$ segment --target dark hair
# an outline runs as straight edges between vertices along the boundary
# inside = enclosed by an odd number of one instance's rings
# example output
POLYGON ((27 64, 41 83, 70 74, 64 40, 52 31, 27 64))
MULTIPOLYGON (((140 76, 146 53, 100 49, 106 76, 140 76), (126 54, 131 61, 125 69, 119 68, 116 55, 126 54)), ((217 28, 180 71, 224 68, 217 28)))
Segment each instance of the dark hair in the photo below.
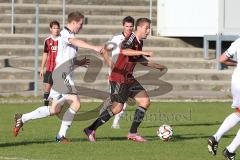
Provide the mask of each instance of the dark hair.
POLYGON ((49 25, 51 29, 53 26, 53 25, 57 25, 60 29, 60 25, 58 21, 55 20, 51 21, 49 25))
POLYGON ((126 22, 131 23, 132 23, 134 27, 134 21, 135 21, 133 17, 129 16, 125 17, 122 21, 122 25, 124 25, 126 22))
POLYGON ((68 16, 68 23, 71 23, 73 21, 79 22, 80 20, 84 18, 84 15, 77 11, 73 12, 71 12, 68 16))
POLYGON ((142 23, 147 23, 151 24, 151 20, 147 18, 141 18, 137 19, 135 27, 135 29, 136 31, 138 26, 142 26, 144 24, 142 23))

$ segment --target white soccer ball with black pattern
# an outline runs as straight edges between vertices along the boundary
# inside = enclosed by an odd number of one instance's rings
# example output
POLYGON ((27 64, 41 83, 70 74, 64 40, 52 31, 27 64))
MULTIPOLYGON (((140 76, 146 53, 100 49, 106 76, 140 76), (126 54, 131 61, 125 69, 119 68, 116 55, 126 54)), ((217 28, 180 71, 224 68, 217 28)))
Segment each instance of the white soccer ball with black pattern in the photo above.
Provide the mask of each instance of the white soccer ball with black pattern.
POLYGON ((171 126, 166 124, 164 124, 158 128, 157 132, 157 136, 160 137, 161 140, 166 141, 167 141, 172 138, 173 134, 173 130, 171 126))

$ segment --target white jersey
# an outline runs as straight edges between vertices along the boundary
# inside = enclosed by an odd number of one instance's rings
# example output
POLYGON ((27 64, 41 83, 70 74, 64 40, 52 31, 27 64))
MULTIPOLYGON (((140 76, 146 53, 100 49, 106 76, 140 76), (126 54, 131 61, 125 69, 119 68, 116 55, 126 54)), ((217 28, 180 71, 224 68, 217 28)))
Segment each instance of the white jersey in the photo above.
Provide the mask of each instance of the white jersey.
POLYGON ((56 66, 52 75, 53 81, 54 82, 50 92, 50 96, 49 97, 55 100, 60 101, 64 101, 64 98, 66 94, 74 94, 78 93, 74 85, 73 74, 74 65, 74 61, 77 56, 78 47, 73 45, 69 42, 69 38, 74 38, 75 34, 72 32, 66 27, 64 27, 64 29, 60 32, 60 36, 58 38, 58 53, 56 57, 56 66))
POLYGON ((118 57, 119 52, 120 54, 120 46, 123 41, 125 38, 124 34, 123 33, 120 33, 116 34, 116 35, 112 37, 113 38, 108 41, 109 42, 113 43, 117 46, 116 47, 112 52, 112 61, 115 62, 116 62, 116 61, 118 57))
POLYGON ((239 85, 240 79, 240 38, 237 39, 237 40, 232 43, 230 47, 229 47, 225 53, 225 55, 229 58, 235 56, 237 59, 237 66, 234 71, 232 75, 231 88, 232 95, 233 99, 232 107, 235 108, 239 108, 240 106, 240 83, 239 85))
POLYGON ((60 35, 58 39, 58 53, 56 59, 56 67, 58 67, 65 62, 76 57, 77 55, 78 47, 77 47, 73 45, 69 42, 69 38, 74 38, 75 36, 76 35, 72 32, 66 27, 64 27, 64 28, 60 33, 60 35))
POLYGON ((228 58, 235 56, 236 56, 237 60, 237 66, 234 71, 233 74, 233 76, 239 76, 240 74, 240 38, 237 39, 237 40, 232 43, 230 47, 229 47, 225 53, 228 58))

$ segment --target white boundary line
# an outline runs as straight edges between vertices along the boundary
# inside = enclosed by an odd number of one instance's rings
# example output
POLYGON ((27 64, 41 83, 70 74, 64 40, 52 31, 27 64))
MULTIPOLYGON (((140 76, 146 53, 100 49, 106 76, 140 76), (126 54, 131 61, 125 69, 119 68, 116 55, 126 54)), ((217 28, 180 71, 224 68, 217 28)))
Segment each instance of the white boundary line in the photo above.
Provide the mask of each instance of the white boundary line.
POLYGON ((30 159, 18 157, 10 157, 0 156, 0 159, 3 160, 33 160, 35 159, 30 159))

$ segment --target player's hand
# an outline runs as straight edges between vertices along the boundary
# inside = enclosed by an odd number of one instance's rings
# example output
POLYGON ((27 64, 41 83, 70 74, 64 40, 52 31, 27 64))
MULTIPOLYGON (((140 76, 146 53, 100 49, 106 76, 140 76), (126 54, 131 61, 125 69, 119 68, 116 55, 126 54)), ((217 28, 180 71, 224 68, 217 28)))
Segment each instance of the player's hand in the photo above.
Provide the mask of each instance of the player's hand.
POLYGON ((85 57, 84 59, 78 60, 75 61, 75 65, 81 66, 87 68, 90 63, 90 59, 88 59, 85 57))
POLYGON ((94 46, 94 48, 93 49, 97 52, 101 54, 102 54, 104 50, 103 46, 94 46))
POLYGON ((115 66, 115 62, 114 64, 111 60, 108 64, 108 66, 112 69, 114 69, 115 66))
POLYGON ((39 76, 42 81, 43 79, 43 69, 40 69, 40 71, 39 76))
POLYGON ((158 64, 155 66, 157 70, 158 69, 161 71, 166 71, 167 70, 166 66, 159 64, 158 64))
POLYGON ((153 56, 153 52, 147 51, 145 51, 144 54, 144 56, 148 57, 152 57, 153 56))

